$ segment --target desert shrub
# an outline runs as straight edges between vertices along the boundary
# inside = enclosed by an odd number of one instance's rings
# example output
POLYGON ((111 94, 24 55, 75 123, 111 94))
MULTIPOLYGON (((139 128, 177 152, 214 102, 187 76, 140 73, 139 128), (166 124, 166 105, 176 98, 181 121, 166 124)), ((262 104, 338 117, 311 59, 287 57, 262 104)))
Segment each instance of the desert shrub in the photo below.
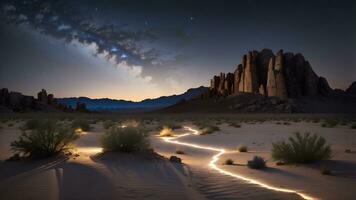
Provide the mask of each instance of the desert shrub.
POLYGON ((338 125, 339 121, 336 119, 328 119, 324 121, 321 126, 323 127, 327 127, 332 128, 338 125))
POLYGON ((37 128, 41 125, 41 121, 37 119, 29 119, 31 120, 27 120, 23 127, 22 128, 22 129, 27 130, 32 130, 37 128))
POLYGON ((282 123, 280 122, 276 122, 277 125, 280 125, 282 123))
POLYGON ((356 129, 356 123, 352 124, 350 128, 352 129, 356 129))
POLYGON ((235 122, 232 122, 228 125, 235 128, 239 128, 242 126, 240 124, 235 122))
POLYGON ((312 162, 318 160, 327 159, 331 157, 331 149, 329 145, 326 145, 326 140, 322 137, 315 134, 311 135, 310 133, 306 133, 302 135, 298 132, 296 132, 293 137, 289 137, 289 143, 283 141, 272 144, 272 157, 277 161, 282 161, 288 163, 307 163, 312 162))
POLYGON ((238 147, 238 151, 241 152, 247 152, 248 150, 247 146, 243 145, 242 145, 238 147))
POLYGON ((282 124, 287 125, 291 125, 291 123, 289 122, 285 122, 282 124))
POLYGON ((9 123, 8 126, 9 127, 13 127, 15 125, 13 123, 9 123))
POLYGON ((71 147, 71 143, 79 137, 73 130, 71 127, 59 124, 54 121, 47 120, 40 123, 35 129, 28 131, 24 130, 19 138, 15 141, 11 143, 11 147, 13 151, 20 153, 24 156, 27 156, 33 158, 41 158, 46 157, 57 154, 63 152, 67 150, 71 147))
POLYGON ((321 174, 324 175, 331 175, 331 170, 328 169, 324 167, 321 169, 321 174))
POLYGON ((163 127, 160 132, 160 136, 163 137, 170 137, 174 136, 173 130, 171 128, 167 127, 163 127))
POLYGON ((182 150, 178 149, 177 151, 176 149, 176 154, 184 154, 186 153, 182 150))
POLYGON ((128 153, 132 152, 143 151, 148 151, 149 149, 149 142, 148 142, 146 130, 132 127, 128 127, 124 128, 118 127, 113 126, 102 136, 101 141, 102 146, 104 151, 107 152, 115 151, 128 153))
POLYGON ((103 123, 103 127, 104 129, 108 129, 115 125, 115 124, 116 123, 111 120, 105 120, 103 123))
POLYGON ((213 132, 218 131, 221 129, 217 126, 211 125, 207 125, 205 126, 200 128, 201 130, 200 136, 201 135, 212 134, 213 132))
POLYGON ((224 164, 227 165, 233 165, 234 163, 235 162, 231 159, 226 159, 228 160, 225 160, 224 164))
POLYGON ((320 119, 314 119, 313 118, 312 123, 319 123, 320 121, 320 119))
POLYGON ((252 160, 250 160, 247 162, 247 166, 252 169, 261 169, 266 168, 266 162, 263 158, 258 156, 254 156, 252 160))
POLYGON ((88 120, 81 119, 77 119, 73 121, 71 125, 72 128, 75 129, 81 129, 83 131, 89 131, 90 129, 90 124, 88 120))

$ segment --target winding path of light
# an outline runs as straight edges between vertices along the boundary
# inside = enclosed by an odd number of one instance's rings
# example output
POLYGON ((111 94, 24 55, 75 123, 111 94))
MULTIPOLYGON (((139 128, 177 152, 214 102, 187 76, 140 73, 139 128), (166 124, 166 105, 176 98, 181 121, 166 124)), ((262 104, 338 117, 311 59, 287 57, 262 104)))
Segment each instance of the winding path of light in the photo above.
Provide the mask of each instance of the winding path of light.
POLYGON ((317 198, 312 197, 304 193, 297 191, 298 190, 286 189, 282 188, 273 186, 259 181, 254 179, 230 172, 220 168, 216 164, 219 159, 219 157, 226 153, 226 150, 222 148, 217 148, 209 146, 202 146, 197 144, 182 142, 177 141, 176 139, 193 134, 194 135, 199 135, 198 131, 189 127, 183 127, 192 133, 187 133, 178 135, 174 137, 162 137, 162 139, 166 142, 175 144, 180 145, 187 146, 200 149, 208 150, 218 152, 218 153, 214 155, 209 163, 209 167, 223 174, 234 177, 235 178, 240 179, 249 183, 258 185, 261 187, 271 190, 288 193, 294 193, 307 200, 317 200, 317 198))

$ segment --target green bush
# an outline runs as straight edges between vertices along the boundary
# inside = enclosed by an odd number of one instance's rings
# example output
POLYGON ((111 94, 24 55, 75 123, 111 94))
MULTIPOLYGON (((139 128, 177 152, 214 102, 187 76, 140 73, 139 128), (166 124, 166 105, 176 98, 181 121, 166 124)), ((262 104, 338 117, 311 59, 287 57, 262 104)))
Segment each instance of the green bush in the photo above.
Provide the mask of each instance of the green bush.
POLYGON ((252 169, 261 169, 266 168, 266 162, 263 158, 258 156, 254 156, 252 160, 250 160, 247 162, 247 166, 252 169))
POLYGON ((112 127, 102 136, 101 140, 102 146, 104 151, 108 152, 113 151, 123 152, 127 153, 141 151, 147 151, 149 148, 149 143, 147 137, 147 130, 131 127, 122 128, 120 127, 112 127))
POLYGON ((315 134, 311 135, 310 133, 306 133, 302 135, 298 132, 296 132, 293 137, 289 137, 289 143, 283 141, 272 144, 272 155, 273 159, 277 161, 281 161, 287 163, 309 163, 317 160, 328 159, 331 157, 331 149, 329 145, 326 145, 326 140, 322 137, 315 134))
POLYGON ((88 120, 81 119, 77 119, 73 121, 71 127, 74 129, 81 129, 83 131, 89 131, 91 127, 90 128, 90 124, 88 120))
POLYGON ((33 158, 41 158, 50 156, 66 151, 70 148, 72 142, 79 137, 73 130, 73 129, 67 126, 61 125, 53 121, 47 121, 49 120, 41 122, 35 129, 28 131, 24 130, 19 138, 15 141, 11 143, 11 147, 13 151, 20 153, 24 156, 27 156, 33 158))

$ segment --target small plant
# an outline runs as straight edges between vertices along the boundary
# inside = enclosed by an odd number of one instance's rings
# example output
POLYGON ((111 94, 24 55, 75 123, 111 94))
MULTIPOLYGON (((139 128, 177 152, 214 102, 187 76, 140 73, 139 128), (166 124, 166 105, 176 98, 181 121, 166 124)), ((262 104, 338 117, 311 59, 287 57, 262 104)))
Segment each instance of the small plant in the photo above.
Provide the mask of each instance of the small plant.
POLYGON ((200 135, 212 134, 213 132, 218 131, 221 129, 217 126, 211 125, 207 125, 209 126, 206 126, 202 128, 201 127, 201 131, 200 135))
POLYGON ((11 143, 11 147, 13 151, 24 154, 22 156, 27 156, 33 158, 41 158, 51 156, 69 150, 71 146, 71 143, 79 137, 70 127, 58 124, 57 122, 47 120, 47 121, 42 122, 39 126, 32 130, 28 131, 24 130, 18 140, 11 143))
POLYGON ((321 174, 324 175, 331 175, 331 170, 330 170, 326 168, 322 168, 321 170, 321 174))
POLYGON ((289 122, 285 122, 282 124, 287 125, 291 125, 291 123, 289 122))
POLYGON ((252 169, 261 169, 266 168, 266 162, 263 158, 258 156, 254 156, 252 160, 250 160, 247 162, 247 166, 252 169))
POLYGON ((312 123, 319 123, 320 121, 320 119, 314 119, 313 118, 312 123))
POLYGON ((238 147, 238 151, 241 152, 247 152, 248 150, 247 146, 243 145, 242 145, 238 147))
POLYGON ((15 125, 13 123, 9 123, 8 126, 9 127, 13 127, 15 125))
POLYGON ((163 137, 170 137, 174 136, 173 131, 171 128, 167 127, 163 127, 161 131, 160 132, 160 136, 163 137))
POLYGON ((102 136, 101 141, 104 152, 110 152, 115 151, 127 153, 141 151, 149 151, 149 142, 148 142, 146 130, 132 127, 123 128, 115 126, 111 128, 102 136))
POLYGON ((328 119, 324 121, 321 126, 324 127, 332 128, 337 126, 339 123, 340 122, 336 119, 328 119))
POLYGON ((184 154, 186 153, 182 150, 178 149, 177 151, 176 149, 176 154, 184 154))
POLYGON ((309 163, 318 160, 329 159, 331 156, 331 149, 329 145, 326 145, 326 140, 322 137, 315 134, 311 135, 310 133, 306 133, 303 135, 298 132, 296 132, 293 137, 289 137, 289 143, 283 141, 275 143, 272 143, 272 155, 273 159, 277 161, 281 161, 287 163, 309 163))
POLYGON ((230 126, 236 128, 240 128, 241 126, 239 123, 233 122, 229 124, 230 126))
POLYGON ((356 123, 352 124, 350 128, 352 129, 356 129, 356 123))
POLYGON ((224 164, 227 165, 233 165, 234 163, 235 162, 231 159, 226 159, 228 160, 225 160, 224 164))
POLYGON ((103 127, 104 129, 108 129, 115 125, 115 123, 111 120, 105 120, 103 123, 103 127))
POLYGON ((352 153, 351 149, 345 149, 345 153, 352 153))

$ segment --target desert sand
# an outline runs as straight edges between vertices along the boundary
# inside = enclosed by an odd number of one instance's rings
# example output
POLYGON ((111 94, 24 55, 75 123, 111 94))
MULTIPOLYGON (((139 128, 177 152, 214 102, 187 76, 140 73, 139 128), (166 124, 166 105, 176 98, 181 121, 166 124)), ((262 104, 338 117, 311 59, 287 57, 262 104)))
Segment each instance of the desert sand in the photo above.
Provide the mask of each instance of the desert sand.
MULTIPOLYGON (((218 167, 228 172, 243 177, 239 178, 228 176, 216 176, 215 183, 215 195, 230 196, 234 195, 239 199, 239 193, 234 190, 227 184, 222 183, 230 179, 241 184, 248 182, 251 180, 274 188, 292 190, 298 192, 303 198, 324 199, 354 199, 354 194, 353 190, 356 179, 356 158, 355 154, 356 144, 356 131, 348 126, 340 126, 336 128, 322 128, 319 123, 309 123, 303 122, 286 125, 279 125, 273 122, 255 123, 254 124, 242 123, 242 128, 237 128, 231 127, 226 124, 220 126, 221 130, 209 135, 189 135, 172 140, 190 144, 196 144, 205 147, 225 148, 226 153, 221 156, 217 162, 218 167), (316 133, 323 136, 331 145, 333 153, 332 159, 328 161, 323 161, 312 164, 302 165, 287 165, 277 166, 271 157, 271 143, 286 139, 295 131, 316 133), (249 169, 245 164, 255 155, 261 156, 267 159, 268 168, 264 170, 259 170, 249 169), (239 153, 236 148, 240 145, 246 145, 250 150, 246 153, 239 153), (321 168, 326 168, 332 170, 332 176, 321 175, 321 168), (223 165, 224 161, 229 158, 235 161, 235 165, 223 165), (345 153, 345 149, 351 149, 352 153, 345 153)), ((179 155, 185 163, 192 167, 194 172, 204 168, 209 171, 219 172, 211 168, 209 163, 217 152, 176 144, 168 144, 161 140, 160 142, 155 144, 156 151, 167 156, 175 153, 177 149, 184 151, 185 155, 179 155)), ((210 176, 201 180, 203 185, 211 186, 210 176)), ((251 184, 260 187, 260 184, 251 184)))
MULTIPOLYGON (((75 151, 69 158, 63 157, 32 161, 17 161, 9 162, 5 160, 11 156, 10 143, 18 137, 21 132, 18 128, 23 122, 12 122, 15 126, 9 127, 5 122, 0 130, 0 199, 262 199, 303 199, 301 194, 318 199, 353 199, 353 187, 356 180, 356 157, 354 153, 345 153, 345 149, 350 149, 355 153, 356 145, 356 131, 345 126, 339 126, 335 128, 322 128, 319 123, 310 123, 302 122, 289 125, 277 125, 275 121, 251 124, 241 122, 242 128, 231 127, 226 124, 220 124, 221 130, 209 135, 194 135, 192 129, 180 129, 174 132, 178 135, 187 134, 178 138, 170 138, 170 140, 227 150, 215 163, 218 168, 244 178, 239 178, 224 174, 213 168, 209 164, 218 152, 214 151, 170 143, 164 138, 157 136, 157 132, 152 132, 150 138, 152 147, 160 155, 139 153, 133 154, 112 153, 101 154, 99 138, 104 132, 101 123, 95 124, 90 132, 84 132, 80 139, 76 141, 75 151), (271 142, 285 139, 295 131, 317 133, 325 137, 332 146, 333 156, 332 160, 306 165, 289 165, 277 166, 270 157, 271 142), (250 159, 255 155, 259 155, 268 160, 267 164, 268 168, 264 170, 254 170, 246 167, 246 161, 250 159), (172 163, 161 156, 168 158, 173 154, 183 159, 183 164, 172 163), (235 150, 241 144, 248 146, 250 152, 240 153, 235 150), (332 170, 332 176, 325 176, 320 173, 321 166, 332 170), (222 163, 228 158, 234 159, 236 165, 228 166, 222 163), (273 188, 294 191, 298 193, 277 191, 273 188), (185 154, 176 154, 176 149, 183 150, 185 154), (263 187, 261 183, 271 187, 263 187)), ((188 122, 184 125, 196 130, 195 126, 188 122)))

